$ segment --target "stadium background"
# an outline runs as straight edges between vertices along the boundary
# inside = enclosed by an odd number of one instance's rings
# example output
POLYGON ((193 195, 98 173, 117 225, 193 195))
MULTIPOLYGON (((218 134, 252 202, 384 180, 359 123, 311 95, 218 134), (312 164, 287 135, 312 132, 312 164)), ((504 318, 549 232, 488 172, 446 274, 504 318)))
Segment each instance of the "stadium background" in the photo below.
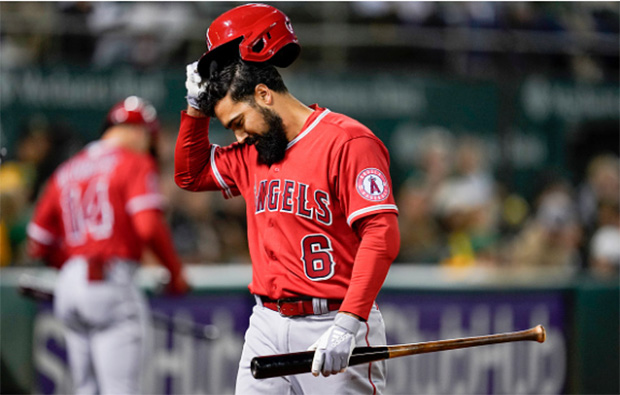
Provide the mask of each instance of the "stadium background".
MULTIPOLYGON (((372 129, 390 149, 395 192, 398 198, 403 247, 379 300, 384 312, 391 344, 522 329, 543 322, 549 329, 549 342, 542 345, 501 346, 390 361, 389 393, 619 393, 618 237, 619 71, 619 3, 369 2, 284 2, 272 3, 290 16, 303 48, 297 63, 281 72, 291 91, 305 103, 316 103, 358 119, 372 129)), ((190 269, 195 292, 182 303, 151 293, 153 308, 180 318, 219 325, 224 335, 213 343, 177 336, 172 325, 161 332, 158 354, 146 380, 152 393, 229 393, 251 302, 245 288, 250 270, 244 231, 244 205, 240 199, 224 203, 218 194, 191 194, 178 190, 172 180, 172 152, 180 110, 185 107, 185 66, 204 52, 204 31, 214 17, 240 3, 220 2, 100 2, 1 2, 0 7, 0 102, 2 246, 1 309, 2 393, 61 393, 68 387, 60 326, 49 315, 49 308, 16 296, 15 281, 23 271, 52 279, 54 275, 23 255, 24 228, 40 187, 59 162, 97 136, 107 109, 122 97, 135 93, 154 102, 166 129, 161 144, 162 177, 177 248, 190 269)), ((231 135, 213 122, 213 138, 222 145, 232 141, 231 135)), ((147 257, 143 285, 150 292, 156 270, 147 257)))

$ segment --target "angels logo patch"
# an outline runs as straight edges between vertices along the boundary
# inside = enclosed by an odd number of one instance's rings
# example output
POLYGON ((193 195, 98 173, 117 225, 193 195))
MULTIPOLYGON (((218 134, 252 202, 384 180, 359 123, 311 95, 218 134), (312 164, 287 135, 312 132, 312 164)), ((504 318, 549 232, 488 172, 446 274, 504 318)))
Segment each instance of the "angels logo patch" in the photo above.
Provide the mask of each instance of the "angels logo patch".
POLYGON ((375 168, 369 168, 362 171, 358 176, 356 182, 356 188, 359 194, 364 198, 370 201, 381 201, 386 199, 390 195, 390 190, 387 179, 381 171, 375 168))

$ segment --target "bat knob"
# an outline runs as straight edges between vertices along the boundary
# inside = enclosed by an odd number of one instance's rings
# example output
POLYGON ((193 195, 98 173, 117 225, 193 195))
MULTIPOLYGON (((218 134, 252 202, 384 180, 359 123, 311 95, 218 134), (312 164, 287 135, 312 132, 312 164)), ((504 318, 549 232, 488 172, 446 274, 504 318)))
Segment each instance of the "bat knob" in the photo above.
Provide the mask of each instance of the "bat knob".
POLYGON ((538 325, 535 327, 536 331, 536 341, 540 343, 541 343, 545 342, 546 338, 546 332, 545 328, 541 325, 538 325))

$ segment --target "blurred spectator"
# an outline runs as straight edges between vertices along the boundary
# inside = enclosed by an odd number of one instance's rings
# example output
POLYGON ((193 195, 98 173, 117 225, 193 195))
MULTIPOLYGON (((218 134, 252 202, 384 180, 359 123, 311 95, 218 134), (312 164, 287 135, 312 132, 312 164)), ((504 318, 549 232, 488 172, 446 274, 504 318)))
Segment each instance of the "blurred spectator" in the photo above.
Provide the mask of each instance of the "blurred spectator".
POLYGON ((174 171, 173 166, 176 132, 174 128, 163 126, 158 147, 161 176, 161 189, 168 202, 165 213, 172 232, 173 241, 178 254, 183 262, 201 264, 219 262, 221 250, 219 237, 212 224, 213 214, 212 194, 197 194, 185 191, 177 187, 174 181, 174 171))
POLYGON ((397 196, 397 204, 399 208, 399 223, 401 238, 401 248, 396 262, 413 263, 437 263, 441 254, 443 241, 441 231, 432 211, 431 198, 423 185, 416 184, 413 180, 409 180, 401 188, 397 196))
POLYGON ((449 176, 452 171, 453 161, 452 154, 454 147, 454 139, 451 133, 445 129, 435 128, 429 130, 422 142, 420 149, 423 151, 421 159, 422 176, 424 185, 428 192, 434 194, 443 181, 449 176))
POLYGON ((0 266, 7 266, 16 260, 21 262, 24 252, 22 250, 25 245, 25 228, 30 208, 28 198, 30 191, 30 187, 26 173, 26 169, 16 162, 3 162, 0 168, 0 204, 0 266))
MULTIPOLYGON (((475 47, 469 50, 466 58, 467 60, 464 69, 468 75, 489 75, 490 70, 497 70, 494 63, 496 55, 492 52, 484 49, 485 48, 491 48, 496 40, 495 35, 484 34, 476 35, 474 32, 469 38, 477 43, 475 47), (475 48, 483 48, 479 51, 475 48)), ((501 3, 482 1, 468 2, 462 4, 466 12, 466 26, 488 32, 490 28, 499 30, 503 27, 500 18, 499 11, 502 7, 501 3)))
POLYGON ((599 210, 600 222, 601 226, 596 231, 591 239, 589 246, 589 266, 592 272, 605 277, 618 275, 620 268, 620 217, 619 206, 616 204, 602 204, 599 210))
POLYGON ((70 21, 69 25, 72 29, 59 29, 60 33, 59 39, 60 43, 58 51, 55 55, 58 59, 64 63, 71 63, 84 64, 89 62, 92 56, 96 39, 90 32, 88 28, 88 19, 95 3, 83 1, 76 1, 72 2, 60 2, 54 3, 58 9, 60 16, 58 20, 59 23, 66 23, 63 21, 70 21))
POLYGON ((175 246, 183 262, 199 264, 226 263, 250 263, 249 254, 246 238, 245 207, 243 199, 235 199, 231 202, 224 203, 224 197, 218 194, 202 194, 190 192, 180 189, 174 182, 174 172, 173 165, 176 136, 176 130, 170 128, 163 131, 160 143, 160 162, 162 166, 162 192, 168 200, 166 215, 172 231, 175 246))
POLYGON ((620 203, 620 158, 614 154, 602 154, 592 159, 589 163, 586 172, 586 178, 582 184, 578 187, 577 201, 580 218, 587 235, 592 235, 597 226, 599 205, 603 202, 616 205, 620 203))
POLYGON ((584 221, 588 226, 590 241, 587 247, 588 268, 596 274, 604 276, 617 275, 620 267, 620 161, 617 156, 609 154, 596 157, 591 161, 588 170, 588 179, 581 189, 580 199, 582 214, 589 221, 584 221), (594 203, 596 207, 592 210, 594 203))
POLYGON ((36 199, 40 189, 59 164, 78 151, 83 144, 77 137, 69 126, 61 123, 51 124, 45 116, 35 114, 28 121, 19 137, 16 150, 16 159, 25 169, 25 174, 29 178, 28 183, 31 188, 31 193, 28 198, 33 203, 36 199))
MULTIPOLYGON (((405 1, 392 3, 396 10, 396 14, 400 22, 404 27, 423 28, 433 29, 426 34, 429 40, 437 39, 442 40, 433 33, 440 31, 440 29, 447 27, 446 16, 441 7, 441 3, 429 1, 405 1)), ((448 54, 449 51, 444 47, 438 46, 426 46, 422 45, 415 48, 415 62, 416 68, 426 68, 431 69, 440 67, 441 69, 447 64, 448 54)))
POLYGON ((183 262, 187 263, 204 264, 220 262, 220 256, 221 250, 219 236, 213 226, 213 209, 211 199, 203 194, 197 194, 181 190, 174 183, 174 171, 170 161, 160 161, 163 163, 161 176, 162 192, 168 201, 165 213, 172 232, 173 241, 176 249, 183 262))
POLYGON ((441 184, 435 195, 433 204, 447 237, 447 250, 442 262, 449 265, 462 266, 477 264, 492 265, 496 263, 497 257, 496 247, 499 235, 499 210, 497 193, 493 177, 486 162, 486 153, 481 141, 471 136, 464 136, 459 141, 455 154, 453 174, 441 184))
POLYGON ((397 202, 400 211, 399 220, 401 231, 401 252, 398 258, 398 262, 421 262, 440 263, 456 266, 465 266, 477 264, 494 265, 498 259, 496 251, 499 237, 499 206, 495 182, 486 159, 487 153, 480 139, 467 135, 463 136, 455 142, 450 131, 438 128, 431 128, 419 141, 412 154, 417 159, 415 172, 404 184, 397 197, 397 202))
POLYGON ((367 23, 372 22, 376 23, 381 22, 392 22, 395 20, 394 13, 394 8, 392 2, 380 1, 364 1, 360 2, 351 2, 350 6, 353 12, 352 20, 355 22, 367 23))
POLYGON ((231 199, 225 202, 222 195, 215 194, 220 203, 217 207, 214 216, 213 224, 220 238, 221 245, 220 262, 225 263, 251 263, 248 247, 247 238, 246 206, 244 199, 231 199))
MULTIPOLYGON (((617 4, 602 2, 579 2, 574 5, 572 10, 565 10, 562 16, 573 34, 586 36, 595 33, 600 33, 609 37, 610 34, 618 34, 618 8, 617 4)), ((616 78, 618 61, 613 62, 613 57, 608 56, 604 54, 597 54, 581 49, 576 49, 574 54, 571 59, 572 63, 573 74, 576 79, 591 82, 599 82, 606 78, 616 78), (608 75, 609 71, 615 69, 614 76, 608 75), (612 60, 608 65, 609 60, 612 60)))
POLYGON ((54 27, 56 19, 53 2, 0 2, 0 26, 1 30, 0 37, 0 63, 3 67, 12 68, 28 66, 46 59, 55 42, 54 27))
POLYGON ((5 70, 27 66, 33 63, 35 55, 34 51, 26 45, 21 44, 18 39, 2 32, 0 35, 0 66, 5 70))
POLYGON ((402 22, 418 26, 440 27, 445 25, 439 3, 423 1, 410 1, 406 2, 398 2, 394 4, 398 17, 402 22))
POLYGON ((580 269, 581 261, 579 254, 579 247, 582 235, 577 216, 576 208, 571 198, 570 189, 564 184, 558 183, 551 186, 540 195, 534 216, 527 222, 522 230, 510 245, 507 258, 512 267, 559 267, 574 272, 580 269))
POLYGON ((453 160, 451 154, 453 147, 453 136, 448 130, 436 127, 429 127, 418 140, 413 138, 408 128, 396 133, 396 152, 402 157, 408 159, 413 167, 413 173, 404 183, 396 198, 400 212, 399 217, 399 223, 401 235, 401 247, 397 262, 418 262, 437 263, 441 257, 444 243, 443 234, 436 217, 434 207, 434 201, 437 190, 443 182, 451 173, 453 160))
POLYGON ((156 67, 167 64, 170 55, 181 43, 186 37, 185 29, 192 18, 191 3, 176 2, 168 3, 157 3, 139 2, 135 3, 111 2, 96 2, 93 7, 93 12, 89 14, 88 25, 91 32, 97 39, 92 61, 96 67, 108 67, 118 64, 128 64, 141 69, 156 67))
POLYGON ((32 204, 36 201, 39 191, 55 168, 64 160, 79 149, 81 144, 74 136, 71 130, 62 125, 51 125, 45 116, 33 115, 25 125, 18 139, 13 159, 2 163, 1 175, 2 179, 1 207, 2 211, 2 225, 7 236, 10 248, 4 256, 10 256, 11 261, 18 264, 23 264, 26 258, 24 251, 26 236, 26 227, 31 215, 32 204))
POLYGON ((34 116, 19 137, 15 152, 14 159, 3 163, 0 171, 2 183, 1 203, 2 215, 2 225, 5 229, 9 248, 2 253, 3 261, 23 264, 26 258, 25 252, 26 240, 26 227, 30 217, 33 203, 36 199, 36 186, 40 186, 44 181, 38 173, 51 150, 52 144, 47 122, 44 118, 34 116))
MULTIPOLYGON (((522 35, 522 45, 529 47, 530 51, 522 51, 508 52, 511 61, 506 65, 521 73, 544 73, 551 69, 556 76, 566 77, 570 75, 570 57, 575 49, 570 52, 566 51, 551 51, 547 52, 538 50, 545 38, 550 39, 566 32, 566 28, 559 17, 564 10, 562 6, 556 3, 514 2, 507 5, 507 28, 511 31, 522 35), (523 35, 528 32, 545 34, 539 38, 533 35, 523 35)), ((563 43, 570 38, 564 36, 563 43)))
POLYGON ((445 127, 434 125, 423 127, 410 121, 398 125, 391 134, 388 144, 393 152, 394 161, 403 166, 401 170, 409 180, 430 192, 434 192, 441 182, 452 173, 454 159, 453 154, 455 146, 455 138, 452 132, 445 127))
POLYGON ((127 32, 123 29, 126 19, 123 15, 129 12, 128 3, 112 2, 94 2, 92 11, 89 15, 87 25, 94 36, 98 37, 95 46, 92 61, 93 65, 100 67, 105 67, 113 64, 126 62, 129 56, 130 48, 129 50, 130 42, 127 32))

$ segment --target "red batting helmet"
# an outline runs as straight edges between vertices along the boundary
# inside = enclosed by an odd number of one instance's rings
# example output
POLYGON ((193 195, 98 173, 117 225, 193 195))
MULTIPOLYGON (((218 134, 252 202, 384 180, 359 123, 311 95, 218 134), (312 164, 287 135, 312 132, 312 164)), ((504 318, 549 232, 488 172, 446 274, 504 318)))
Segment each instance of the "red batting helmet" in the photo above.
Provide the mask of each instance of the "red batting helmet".
POLYGON ((208 76, 211 61, 222 55, 238 54, 244 60, 254 62, 269 62, 278 67, 287 67, 297 58, 301 49, 289 18, 281 11, 271 6, 263 4, 244 4, 224 13, 214 20, 207 30, 206 35, 207 50, 200 59, 198 66, 198 71, 201 76, 208 76))
POLYGON ((145 125, 154 137, 158 134, 160 126, 155 108, 147 101, 136 96, 130 96, 119 102, 112 107, 107 116, 105 127, 106 129, 111 126, 121 124, 128 124, 145 125))

